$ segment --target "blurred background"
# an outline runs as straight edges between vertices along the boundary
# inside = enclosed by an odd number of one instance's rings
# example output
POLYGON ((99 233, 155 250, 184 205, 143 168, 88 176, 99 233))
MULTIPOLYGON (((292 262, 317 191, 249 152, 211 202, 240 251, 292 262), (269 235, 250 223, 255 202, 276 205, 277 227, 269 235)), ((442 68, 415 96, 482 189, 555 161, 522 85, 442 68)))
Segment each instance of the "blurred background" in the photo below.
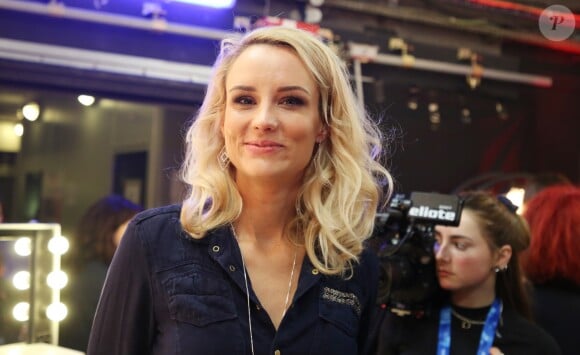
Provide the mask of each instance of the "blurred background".
MULTIPOLYGON (((180 202, 185 189, 176 176, 183 156, 183 134, 201 102, 221 39, 264 25, 283 25, 311 30, 342 56, 352 74, 353 88, 374 119, 381 123, 388 145, 388 167, 394 175, 396 193, 409 194, 412 191, 451 193, 466 189, 495 189, 497 192, 519 192, 514 203, 521 205, 526 197, 548 185, 564 181, 578 184, 580 179, 580 2, 576 0, 0 0, 0 345, 19 341, 59 344, 57 323, 79 313, 59 292, 88 279, 95 290, 80 286, 96 296, 111 256, 86 255, 97 242, 112 246, 110 238, 128 219, 109 212, 94 212, 92 204, 107 195, 132 211, 180 202), (95 224, 108 227, 98 237, 77 227, 95 224), (93 278, 86 278, 82 271, 92 271, 93 278), (61 272, 61 254, 64 270, 72 276, 61 272)), ((68 291, 70 299, 87 299, 76 291, 68 291)), ((85 326, 74 327, 88 334, 92 309, 85 326)), ((85 347, 63 344, 82 351, 85 347)))
POLYGON ((5 222, 26 222, 32 220, 61 223, 65 236, 78 221, 84 209, 97 198, 115 192, 147 208, 180 201, 183 189, 175 174, 182 158, 182 133, 202 99, 210 68, 218 49, 219 40, 238 31, 265 24, 279 24, 302 27, 317 33, 339 52, 349 64, 359 96, 390 138, 389 165, 396 179, 398 192, 425 191, 452 192, 461 187, 491 186, 497 182, 519 182, 531 174, 548 171, 560 173, 577 183, 580 175, 579 121, 580 63, 579 1, 569 0, 550 1, 540 0, 497 1, 493 0, 271 0, 206 1, 207 7, 196 1, 135 0, 74 0, 52 1, 0 0, 0 190, 5 222), (549 18, 558 16, 567 21, 541 24, 547 8, 559 5, 549 18))

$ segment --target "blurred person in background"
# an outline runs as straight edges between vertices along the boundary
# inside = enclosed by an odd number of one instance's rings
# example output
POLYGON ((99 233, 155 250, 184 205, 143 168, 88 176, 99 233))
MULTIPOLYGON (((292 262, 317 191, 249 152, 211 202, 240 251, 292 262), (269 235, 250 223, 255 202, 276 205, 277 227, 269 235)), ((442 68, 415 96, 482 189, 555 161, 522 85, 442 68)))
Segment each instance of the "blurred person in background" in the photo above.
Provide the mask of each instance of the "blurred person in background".
POLYGON ((137 213, 144 209, 140 206, 121 196, 112 194, 98 200, 87 209, 78 223, 74 238, 71 242, 71 258, 68 271, 69 277, 69 284, 61 291, 63 302, 68 308, 68 316, 60 323, 59 340, 59 345, 65 347, 82 351, 86 351, 91 325, 108 268, 118 245, 129 222, 137 213))
POLYGON ((530 200, 537 194, 544 189, 551 186, 560 185, 572 185, 571 180, 565 175, 561 173, 557 172, 540 172, 532 175, 526 182, 524 186, 525 191, 524 198, 524 208, 527 203, 530 200))
POLYGON ((533 313, 535 320, 555 338, 562 348, 563 354, 568 355, 580 353, 580 340, 577 323, 580 318, 580 188, 571 184, 546 187, 533 197, 528 203, 524 216, 528 222, 531 232, 531 242, 530 246, 523 255, 521 262, 526 277, 531 286, 533 313))

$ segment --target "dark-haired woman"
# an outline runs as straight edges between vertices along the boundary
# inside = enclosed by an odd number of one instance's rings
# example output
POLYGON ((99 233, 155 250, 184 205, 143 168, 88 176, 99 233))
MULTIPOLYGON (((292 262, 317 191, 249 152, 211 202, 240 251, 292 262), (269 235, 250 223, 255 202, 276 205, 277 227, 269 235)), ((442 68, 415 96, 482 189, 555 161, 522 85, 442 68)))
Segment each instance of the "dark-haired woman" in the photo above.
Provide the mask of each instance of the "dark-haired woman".
POLYGON ((59 333, 59 345, 81 351, 85 351, 87 347, 91 326, 97 305, 100 292, 104 282, 107 271, 117 247, 130 220, 144 208, 121 196, 113 194, 103 197, 92 204, 84 213, 79 223, 72 243, 71 254, 73 258, 68 271, 71 277, 70 285, 63 289, 63 302, 68 306, 68 314, 61 324, 59 333))
POLYGON ((431 354, 444 355, 448 354, 465 355, 512 354, 532 355, 559 354, 560 350, 552 337, 528 319, 529 311, 518 262, 518 254, 529 244, 529 233, 526 222, 515 213, 515 208, 504 198, 499 199, 484 192, 468 192, 463 195, 464 205, 459 227, 437 226, 434 250, 439 284, 448 297, 431 316, 420 319, 389 314, 383 323, 379 340, 379 354, 431 354))

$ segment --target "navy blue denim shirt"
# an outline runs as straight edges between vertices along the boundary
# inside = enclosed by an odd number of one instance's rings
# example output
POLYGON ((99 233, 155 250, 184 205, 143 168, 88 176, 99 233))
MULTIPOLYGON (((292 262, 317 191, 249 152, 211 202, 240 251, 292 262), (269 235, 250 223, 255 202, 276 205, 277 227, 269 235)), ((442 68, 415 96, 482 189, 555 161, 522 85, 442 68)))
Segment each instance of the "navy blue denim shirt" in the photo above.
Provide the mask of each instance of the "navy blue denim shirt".
MULTIPOLYGON (((212 230, 203 239, 195 240, 184 232, 179 220, 180 206, 169 206, 146 211, 136 216, 129 226, 114 257, 104 285, 92 328, 87 355, 204 354, 251 354, 247 302, 240 250, 229 228, 225 227, 212 230)), ((336 276, 325 276, 314 269, 308 258, 304 258, 297 290, 290 306, 277 331, 250 286, 250 305, 255 354, 305 355, 310 354, 361 354, 370 353, 366 343, 371 308, 375 301, 378 278, 378 261, 372 253, 365 250, 355 268, 353 277, 347 280, 336 276)))

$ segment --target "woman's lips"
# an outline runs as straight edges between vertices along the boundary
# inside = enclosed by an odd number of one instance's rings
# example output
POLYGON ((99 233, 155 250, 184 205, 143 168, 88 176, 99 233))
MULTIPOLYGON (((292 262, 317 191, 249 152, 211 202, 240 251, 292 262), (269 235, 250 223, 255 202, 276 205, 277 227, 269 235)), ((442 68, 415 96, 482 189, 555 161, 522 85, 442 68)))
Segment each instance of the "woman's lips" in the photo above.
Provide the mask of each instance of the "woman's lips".
POLYGON ((245 145, 249 150, 253 152, 264 153, 271 152, 279 150, 284 147, 283 145, 274 141, 249 141, 251 142, 246 142, 245 145))
POLYGON ((438 268, 437 273, 440 277, 446 277, 451 275, 453 274, 449 271, 441 269, 439 269, 438 268))

